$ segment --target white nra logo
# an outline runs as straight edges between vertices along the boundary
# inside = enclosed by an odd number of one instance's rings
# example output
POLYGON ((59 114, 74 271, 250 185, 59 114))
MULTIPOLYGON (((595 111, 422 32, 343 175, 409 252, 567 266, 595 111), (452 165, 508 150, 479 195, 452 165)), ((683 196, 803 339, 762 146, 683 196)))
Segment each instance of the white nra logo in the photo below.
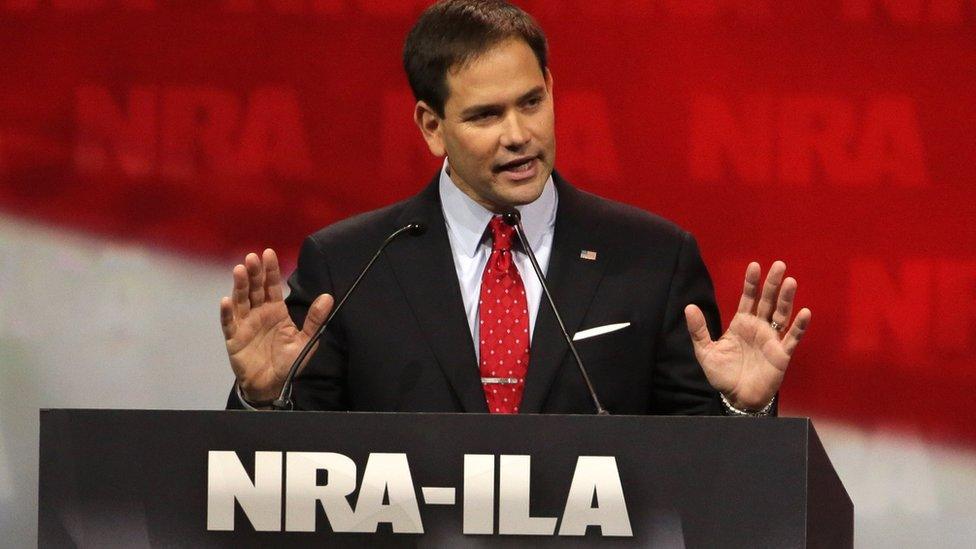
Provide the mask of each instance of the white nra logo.
MULTIPOLYGON (((207 530, 234 531, 235 499, 256 531, 282 531, 282 496, 284 500, 284 530, 291 532, 316 532, 316 505, 321 504, 333 532, 376 533, 379 523, 390 523, 394 533, 424 534, 419 501, 405 453, 370 453, 354 509, 348 498, 356 489, 357 464, 346 455, 328 452, 255 452, 253 482, 235 451, 209 451, 207 530), (317 482, 323 470, 327 476, 324 485, 317 482), (283 485, 283 460, 286 466, 283 485)), ((588 526, 598 526, 603 536, 633 536, 615 457, 609 456, 579 456, 569 488, 558 529, 559 536, 583 536, 588 526)), ((500 455, 498 461, 497 533, 503 535, 556 535, 557 517, 530 517, 530 455, 500 455)), ((463 534, 495 534, 495 493, 496 461, 494 455, 466 454, 464 460, 462 495, 463 534)), ((423 487, 421 493, 425 505, 456 505, 455 487, 423 487)))

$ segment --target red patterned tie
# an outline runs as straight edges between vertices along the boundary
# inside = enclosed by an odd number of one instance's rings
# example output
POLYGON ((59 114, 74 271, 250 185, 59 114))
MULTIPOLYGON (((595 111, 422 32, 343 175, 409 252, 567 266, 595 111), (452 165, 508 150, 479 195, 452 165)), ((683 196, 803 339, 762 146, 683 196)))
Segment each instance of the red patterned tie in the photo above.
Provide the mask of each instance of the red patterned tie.
POLYGON ((529 360, 529 333, 527 305, 524 285, 512 257, 512 242, 514 235, 514 228, 505 223, 500 216, 494 216, 488 224, 493 238, 492 251, 483 274, 479 305, 480 372, 488 406, 490 413, 518 413, 524 388, 524 380, 529 360))

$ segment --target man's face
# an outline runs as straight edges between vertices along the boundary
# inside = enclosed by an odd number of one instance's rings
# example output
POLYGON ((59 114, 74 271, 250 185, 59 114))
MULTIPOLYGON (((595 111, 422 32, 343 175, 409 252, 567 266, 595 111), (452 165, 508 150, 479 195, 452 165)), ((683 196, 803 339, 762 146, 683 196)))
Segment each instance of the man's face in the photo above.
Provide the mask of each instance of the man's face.
POLYGON ((444 109, 444 118, 439 117, 422 102, 418 103, 415 116, 433 153, 439 156, 447 155, 453 182, 466 194, 489 210, 501 213, 513 206, 526 204, 538 199, 553 168, 555 152, 554 121, 551 74, 543 73, 531 48, 522 40, 513 39, 498 44, 463 67, 450 70, 447 76, 449 94, 444 109))

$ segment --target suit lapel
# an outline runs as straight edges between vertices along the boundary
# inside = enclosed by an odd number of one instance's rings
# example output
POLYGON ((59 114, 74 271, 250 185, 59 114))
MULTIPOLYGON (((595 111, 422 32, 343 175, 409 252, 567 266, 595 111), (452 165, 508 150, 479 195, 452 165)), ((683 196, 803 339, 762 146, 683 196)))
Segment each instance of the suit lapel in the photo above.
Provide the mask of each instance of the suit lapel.
MULTIPOLYGON (((600 250, 599 221, 601 217, 591 210, 599 206, 587 200, 585 194, 570 186, 554 173, 559 202, 552 249, 546 278, 556 305, 559 309, 570 337, 577 331, 593 297, 609 258, 598 254, 596 261, 583 259, 579 256, 583 250, 600 250)), ((544 294, 541 299, 530 351, 530 360, 520 413, 540 413, 553 381, 568 352, 568 348, 544 294)))
MULTIPOLYGON (((404 239, 387 249, 386 256, 428 343, 465 412, 488 412, 470 333, 458 284, 435 176, 431 184, 406 207, 398 220, 399 226, 418 219, 427 224, 429 230, 422 236, 404 239)), ((580 259, 581 250, 600 250, 599 217, 592 209, 600 206, 586 200, 585 194, 572 187, 554 173, 559 202, 552 250, 547 271, 547 282, 570 335, 577 331, 593 297, 609 258, 598 254, 596 261, 580 259)), ((540 413, 553 381, 569 350, 547 301, 542 295, 533 336, 525 390, 520 408, 520 413, 540 413)))
POLYGON ((438 191, 436 175, 433 182, 406 207, 398 222, 401 226, 416 220, 424 222, 428 228, 425 234, 417 237, 408 237, 390 247, 386 254, 401 288, 437 361, 455 392, 463 410, 467 412, 489 412, 480 381, 476 358, 460 292, 438 191))

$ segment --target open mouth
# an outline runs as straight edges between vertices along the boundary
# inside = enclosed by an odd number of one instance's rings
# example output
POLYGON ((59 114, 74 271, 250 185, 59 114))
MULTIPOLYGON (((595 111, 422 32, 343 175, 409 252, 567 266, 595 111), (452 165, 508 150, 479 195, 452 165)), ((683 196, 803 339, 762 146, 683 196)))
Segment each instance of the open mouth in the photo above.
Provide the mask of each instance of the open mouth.
POLYGON ((528 179, 535 175, 538 156, 532 156, 530 157, 523 157, 501 165, 496 168, 497 173, 504 173, 512 179, 517 180, 528 179))
POLYGON ((502 171, 523 171, 528 169, 531 167, 531 163, 535 160, 535 156, 521 159, 502 165, 501 168, 502 171))

